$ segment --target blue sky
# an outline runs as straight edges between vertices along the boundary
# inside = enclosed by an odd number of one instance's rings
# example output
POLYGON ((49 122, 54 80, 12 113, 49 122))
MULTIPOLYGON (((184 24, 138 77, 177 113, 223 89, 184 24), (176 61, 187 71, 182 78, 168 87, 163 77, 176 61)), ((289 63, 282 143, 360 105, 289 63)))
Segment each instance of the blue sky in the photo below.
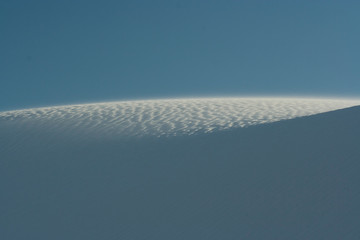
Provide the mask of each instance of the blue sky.
POLYGON ((0 110, 39 106, 115 100, 190 96, 235 95, 270 95, 359 96, 360 92, 360 26, 360 1, 264 1, 204 1, 171 1, 126 1, 75 1, 45 1, 1 0, 0 5, 0 67, 0 110))

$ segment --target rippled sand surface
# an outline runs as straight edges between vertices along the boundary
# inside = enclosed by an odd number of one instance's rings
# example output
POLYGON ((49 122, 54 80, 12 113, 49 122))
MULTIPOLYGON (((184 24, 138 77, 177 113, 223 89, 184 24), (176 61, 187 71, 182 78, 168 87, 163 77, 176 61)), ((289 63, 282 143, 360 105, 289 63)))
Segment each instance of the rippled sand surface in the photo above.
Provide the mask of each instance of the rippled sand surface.
POLYGON ((65 132, 77 131, 98 134, 105 136, 159 136, 190 135, 199 132, 210 132, 232 128, 245 127, 252 125, 267 123, 320 113, 360 105, 360 100, 334 99, 281 98, 186 98, 184 99, 173 99, 129 101, 60 106, 0 112, 0 123, 14 123, 18 126, 37 127, 46 127, 65 132))

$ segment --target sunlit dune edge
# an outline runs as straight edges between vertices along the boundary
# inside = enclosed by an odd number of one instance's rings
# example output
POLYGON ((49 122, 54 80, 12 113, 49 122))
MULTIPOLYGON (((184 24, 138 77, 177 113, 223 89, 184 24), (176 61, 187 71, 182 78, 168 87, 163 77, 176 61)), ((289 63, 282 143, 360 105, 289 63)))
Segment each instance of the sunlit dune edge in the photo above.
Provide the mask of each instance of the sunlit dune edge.
POLYGON ((257 97, 236 98, 189 98, 127 101, 98 103, 71 105, 37 108, 0 112, 0 123, 31 127, 48 128, 64 133, 69 132, 88 133, 105 136, 163 136, 190 135, 200 132, 211 132, 233 128, 245 127, 259 124, 268 123, 321 113, 359 105, 360 99, 337 99, 303 98, 257 97))

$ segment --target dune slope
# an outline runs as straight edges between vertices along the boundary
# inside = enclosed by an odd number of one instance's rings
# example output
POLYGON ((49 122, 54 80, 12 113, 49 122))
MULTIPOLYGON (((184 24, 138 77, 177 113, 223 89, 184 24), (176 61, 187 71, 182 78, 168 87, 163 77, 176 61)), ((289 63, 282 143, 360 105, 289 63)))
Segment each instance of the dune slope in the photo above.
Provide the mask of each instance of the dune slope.
POLYGON ((2 193, 0 197, 0 239, 156 239, 346 239, 360 239, 360 106, 325 113, 244 128, 173 137, 113 138, 74 138, 45 131, 40 133, 38 128, 11 128, 7 122, 0 123, 0 188, 2 193))

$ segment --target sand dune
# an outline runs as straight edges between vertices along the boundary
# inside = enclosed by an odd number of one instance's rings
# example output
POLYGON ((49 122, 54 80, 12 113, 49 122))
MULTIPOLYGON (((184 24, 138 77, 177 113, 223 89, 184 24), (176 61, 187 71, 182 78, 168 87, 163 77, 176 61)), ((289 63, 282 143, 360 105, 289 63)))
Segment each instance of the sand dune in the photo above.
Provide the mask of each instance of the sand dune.
POLYGON ((314 114, 357 104, 349 101, 264 99, 199 99, 195 100, 183 100, 110 103, 24 110, 0 113, 0 239, 74 240, 83 239, 135 240, 184 239, 230 240, 237 239, 302 240, 306 239, 347 240, 360 239, 360 107, 355 107, 318 114, 314 114), (171 123, 175 125, 165 129, 161 127, 171 123), (271 122, 289 118, 295 119, 271 122))

